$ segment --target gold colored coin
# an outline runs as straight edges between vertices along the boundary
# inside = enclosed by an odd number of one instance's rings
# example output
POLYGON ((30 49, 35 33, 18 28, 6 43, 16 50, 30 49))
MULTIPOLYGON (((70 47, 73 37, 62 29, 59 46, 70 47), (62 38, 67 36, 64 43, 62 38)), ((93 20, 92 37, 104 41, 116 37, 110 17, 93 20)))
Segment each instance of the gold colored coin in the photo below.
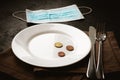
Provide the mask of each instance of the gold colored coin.
POLYGON ((63 47, 63 44, 60 42, 56 42, 55 45, 55 47, 59 48, 63 47))

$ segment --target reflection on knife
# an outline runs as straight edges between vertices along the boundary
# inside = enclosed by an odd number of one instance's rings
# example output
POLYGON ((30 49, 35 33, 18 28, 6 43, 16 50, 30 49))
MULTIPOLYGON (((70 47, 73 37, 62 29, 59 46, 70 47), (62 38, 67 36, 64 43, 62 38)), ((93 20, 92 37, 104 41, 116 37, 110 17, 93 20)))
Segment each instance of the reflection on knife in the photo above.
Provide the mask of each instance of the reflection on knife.
POLYGON ((96 36, 96 29, 94 27, 90 26, 89 29, 89 35, 92 45, 90 56, 88 64, 87 73, 86 74, 88 78, 96 79, 96 62, 95 55, 95 51, 94 46, 95 48, 94 44, 95 46, 96 36))

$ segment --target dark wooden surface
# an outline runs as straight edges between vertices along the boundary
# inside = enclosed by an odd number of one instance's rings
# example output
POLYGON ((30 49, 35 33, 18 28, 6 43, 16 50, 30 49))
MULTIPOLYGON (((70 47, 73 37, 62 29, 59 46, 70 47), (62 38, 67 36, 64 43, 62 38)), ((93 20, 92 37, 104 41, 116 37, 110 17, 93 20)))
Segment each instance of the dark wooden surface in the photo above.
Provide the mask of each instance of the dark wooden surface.
MULTIPOLYGON (((88 6, 92 8, 93 10, 93 12, 91 14, 85 15, 85 20, 81 20, 68 22, 65 22, 65 24, 69 24, 79 28, 80 29, 87 31, 89 26, 91 25, 95 26, 98 23, 105 22, 106 24, 106 30, 109 31, 113 31, 115 34, 115 36, 119 45, 120 45, 120 36, 119 38, 120 32, 120 23, 119 21, 120 17, 120 13, 119 8, 120 6, 118 1, 104 0, 2 0, 0 3, 0 53, 4 53, 9 47, 10 49, 12 39, 15 35, 16 34, 21 30, 29 26, 29 24, 20 20, 17 19, 12 16, 12 13, 16 11, 23 11, 27 8, 28 9, 36 10, 34 9, 48 9, 62 7, 67 6, 72 4, 76 4, 80 7, 81 6, 88 6)), ((118 80, 120 72, 113 72, 115 73, 110 73, 105 76, 109 79, 107 80, 118 80)), ((6 74, 1 72, 0 75, 0 79, 3 80, 7 80, 11 79, 13 80, 15 79, 6 74)), ((85 10, 81 10, 82 13, 85 10)), ((21 16, 24 17, 24 14, 21 16)))

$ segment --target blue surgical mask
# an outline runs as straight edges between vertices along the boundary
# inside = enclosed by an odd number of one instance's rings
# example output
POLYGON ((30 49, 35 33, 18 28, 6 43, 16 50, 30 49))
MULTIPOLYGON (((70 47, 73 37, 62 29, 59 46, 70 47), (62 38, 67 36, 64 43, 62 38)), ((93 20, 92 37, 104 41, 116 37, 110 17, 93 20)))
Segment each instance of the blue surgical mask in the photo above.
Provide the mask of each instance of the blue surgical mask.
POLYGON ((84 19, 84 17, 77 6, 75 5, 69 5, 71 6, 61 7, 63 8, 58 8, 46 10, 37 10, 31 11, 33 10, 26 9, 26 16, 27 22, 34 23, 39 23, 54 22, 62 22, 71 21, 75 20, 84 19))

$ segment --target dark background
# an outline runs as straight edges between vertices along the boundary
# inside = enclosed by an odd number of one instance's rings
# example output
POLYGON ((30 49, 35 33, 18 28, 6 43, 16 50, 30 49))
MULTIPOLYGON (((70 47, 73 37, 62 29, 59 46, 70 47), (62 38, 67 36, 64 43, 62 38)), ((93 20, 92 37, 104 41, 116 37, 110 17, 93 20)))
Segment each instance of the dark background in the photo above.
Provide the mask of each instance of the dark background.
MULTIPOLYGON (((4 0, 0 1, 0 52, 3 53, 6 49, 10 47, 12 39, 15 35, 16 34, 21 30, 33 24, 27 23, 17 19, 12 16, 12 12, 13 13, 16 11, 25 11, 25 9, 37 10, 38 9, 48 9, 62 7, 70 5, 75 4, 80 7, 81 6, 87 6, 92 8, 93 10, 92 14, 84 15, 85 19, 84 20, 80 20, 68 22, 64 22, 65 24, 69 24, 74 26, 82 30, 88 31, 87 30, 90 25, 95 26, 99 23, 105 23, 106 25, 106 30, 109 31, 113 31, 117 40, 119 45, 120 45, 120 36, 119 38, 120 32, 120 8, 119 10, 120 5, 118 1, 114 0, 4 0)), ((120 72, 113 72, 115 73, 110 73, 105 76, 109 79, 107 80, 118 80, 120 72)), ((14 78, 13 78, 8 75, 1 72, 0 73, 0 80, 7 80, 11 79, 14 80, 14 78)), ((18 16, 25 18, 25 14, 22 14, 18 16)), ((81 12, 83 12, 87 10, 81 9, 81 12)))

